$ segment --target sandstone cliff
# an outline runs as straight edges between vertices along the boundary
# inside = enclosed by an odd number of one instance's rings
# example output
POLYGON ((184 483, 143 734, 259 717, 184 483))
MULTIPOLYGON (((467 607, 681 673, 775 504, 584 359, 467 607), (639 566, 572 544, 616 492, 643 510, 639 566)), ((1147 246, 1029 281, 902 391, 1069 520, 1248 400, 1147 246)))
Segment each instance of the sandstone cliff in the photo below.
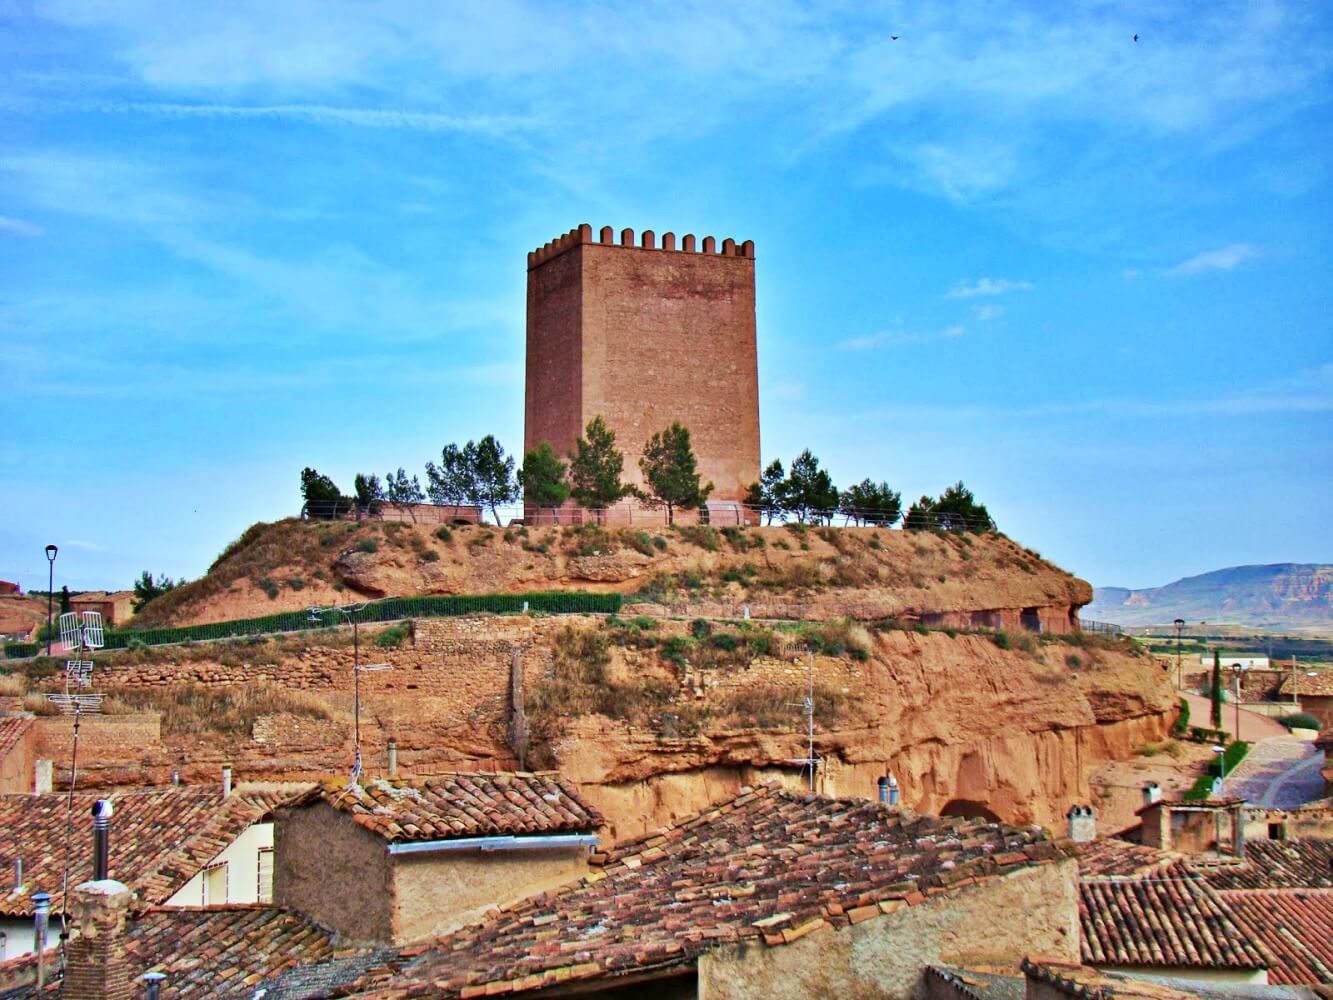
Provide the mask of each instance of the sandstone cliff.
MULTIPOLYGON (((370 770, 383 772, 388 738, 396 739, 402 770, 415 774, 452 768, 556 767, 580 783, 611 818, 615 836, 632 836, 670 821, 756 780, 808 783, 804 698, 814 675, 816 786, 829 793, 873 797, 878 777, 891 771, 901 783, 904 803, 924 811, 987 812, 1010 821, 1056 825, 1069 803, 1089 801, 1088 775, 1102 761, 1121 758, 1163 735, 1174 705, 1162 672, 1128 645, 1091 636, 1012 636, 849 624, 693 623, 649 618, 611 620, 511 616, 421 621, 402 643, 370 653, 393 669, 361 675, 363 751, 370 770), (524 739, 515 739, 515 676, 520 691, 524 739)), ((175 768, 189 781, 213 780, 226 761, 245 779, 298 778, 345 770, 351 759, 352 660, 348 634, 110 654, 99 659, 99 687, 113 694, 112 710, 134 713, 149 727, 89 728, 80 744, 81 786, 166 780, 175 768)), ((60 757, 67 720, 50 719, 45 753, 60 757)))
POLYGON ((716 530, 696 527, 667 528, 652 532, 623 529, 508 529, 472 526, 448 528, 387 522, 287 522, 256 525, 221 555, 207 575, 151 603, 135 621, 143 626, 221 621, 350 600, 388 596, 575 589, 631 593, 680 613, 740 616, 747 605, 755 617, 814 618, 849 615, 865 620, 900 617, 953 626, 1021 627, 1024 609, 1048 631, 1069 631, 1077 608, 1091 600, 1091 587, 1002 535, 941 535, 869 528, 819 528, 800 526, 716 530), (1000 618, 973 616, 974 612, 1002 613, 1000 618))

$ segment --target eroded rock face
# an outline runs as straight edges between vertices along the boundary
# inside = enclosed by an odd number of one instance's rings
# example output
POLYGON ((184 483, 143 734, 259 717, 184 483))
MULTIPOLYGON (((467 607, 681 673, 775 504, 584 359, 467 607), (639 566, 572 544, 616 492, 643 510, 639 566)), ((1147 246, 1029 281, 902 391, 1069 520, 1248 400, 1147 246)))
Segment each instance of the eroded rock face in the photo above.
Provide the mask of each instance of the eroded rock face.
MULTIPOLYGON (((679 818, 749 784, 773 780, 795 788, 808 786, 808 772, 797 762, 809 753, 802 710, 808 667, 816 679, 816 789, 827 794, 874 798, 879 777, 891 772, 900 783, 903 803, 924 812, 982 810, 1006 820, 1057 826, 1069 804, 1092 801, 1088 777, 1101 762, 1130 757, 1142 744, 1163 738, 1175 709, 1167 677, 1153 661, 1101 642, 1023 641, 1028 648, 1001 648, 989 635, 892 630, 866 633, 866 660, 779 650, 727 666, 674 665, 659 658, 658 648, 612 647, 604 672, 608 685, 664 684, 674 699, 635 723, 596 715, 563 715, 536 726, 526 766, 554 766, 579 783, 611 820, 616 837, 635 836, 679 818), (722 710, 742 695, 759 693, 771 708, 763 726, 722 710), (671 724, 665 716, 693 711, 704 721, 695 727, 671 724)), ((511 673, 516 651, 522 663, 525 700, 533 712, 553 668, 553 651, 564 630, 605 628, 592 618, 425 619, 404 646, 374 651, 393 668, 361 676, 363 756, 371 773, 383 772, 387 739, 396 738, 402 773, 517 767, 508 736, 511 673)), ((81 785, 167 781, 173 768, 182 768, 187 781, 212 781, 225 761, 244 779, 303 779, 346 770, 351 761, 351 649, 335 645, 286 650, 269 646, 253 661, 135 662, 129 654, 106 655, 98 664, 108 686, 157 690, 187 683, 242 690, 260 683, 283 686, 326 708, 328 720, 292 717, 290 708, 265 711, 248 737, 229 742, 195 733, 166 734, 156 746, 81 746, 81 785)), ((662 621, 653 628, 659 639, 686 635, 689 623, 662 621)))

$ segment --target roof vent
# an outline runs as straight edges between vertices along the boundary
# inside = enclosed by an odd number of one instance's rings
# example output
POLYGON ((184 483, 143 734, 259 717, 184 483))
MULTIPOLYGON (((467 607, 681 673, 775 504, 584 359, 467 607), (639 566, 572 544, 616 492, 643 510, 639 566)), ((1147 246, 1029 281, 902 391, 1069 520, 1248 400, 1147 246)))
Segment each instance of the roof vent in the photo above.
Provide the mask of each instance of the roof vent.
POLYGON ((1162 795, 1160 786, 1155 782, 1149 781, 1143 787, 1143 804, 1147 806, 1161 801, 1162 795))
POLYGON ((1076 804, 1071 806, 1066 815, 1068 826, 1068 838, 1079 843, 1091 841, 1096 838, 1096 831, 1095 814, 1090 806, 1076 804))

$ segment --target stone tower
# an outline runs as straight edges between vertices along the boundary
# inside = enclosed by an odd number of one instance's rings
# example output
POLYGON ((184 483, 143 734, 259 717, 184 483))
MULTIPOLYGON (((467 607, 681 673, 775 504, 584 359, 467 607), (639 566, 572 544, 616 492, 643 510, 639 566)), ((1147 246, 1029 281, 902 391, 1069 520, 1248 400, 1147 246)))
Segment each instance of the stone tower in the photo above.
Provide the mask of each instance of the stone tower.
POLYGON ((643 232, 637 246, 631 229, 622 230, 618 240, 610 227, 603 228, 597 240, 586 223, 528 255, 525 450, 547 440, 565 457, 590 419, 604 416, 625 456, 625 480, 640 483, 638 461, 647 438, 678 420, 689 428, 702 480, 715 483, 710 501, 741 500, 759 474, 760 460, 753 241, 717 240, 664 233, 659 245, 652 230, 643 232))

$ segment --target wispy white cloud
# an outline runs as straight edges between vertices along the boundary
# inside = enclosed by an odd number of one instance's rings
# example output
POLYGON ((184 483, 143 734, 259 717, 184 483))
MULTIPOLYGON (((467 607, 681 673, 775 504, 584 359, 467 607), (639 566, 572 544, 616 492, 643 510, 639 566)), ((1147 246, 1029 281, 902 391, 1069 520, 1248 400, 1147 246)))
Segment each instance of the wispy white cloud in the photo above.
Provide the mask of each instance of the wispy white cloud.
POLYGON ((974 307, 974 314, 977 320, 984 322, 995 320, 1003 316, 1005 312, 1005 307, 1000 305, 992 304, 979 305, 974 307))
POLYGON ((25 237, 34 237, 42 235, 44 231, 41 227, 23 220, 6 216, 0 216, 0 232, 6 232, 25 237))
POLYGON ((1015 292, 1031 291, 1034 286, 1028 281, 983 277, 972 283, 960 283, 947 293, 947 297, 958 299, 1003 295, 1015 292))
POLYGON ((960 325, 952 325, 937 331, 918 332, 890 330, 844 340, 835 345, 839 351, 862 351, 882 347, 904 346, 959 338, 965 334, 965 328, 960 325))
POLYGON ((1186 276, 1211 271, 1231 271, 1241 264, 1258 256, 1260 251, 1254 246, 1247 243, 1235 243, 1224 247, 1200 253, 1172 267, 1165 269, 1163 273, 1174 276, 1186 276))
POLYGON ((278 120, 297 121, 319 126, 348 126, 368 128, 503 135, 517 133, 536 124, 533 118, 509 115, 458 115, 418 109, 350 106, 296 103, 247 105, 241 104, 121 101, 37 101, 12 99, 2 102, 8 110, 35 113, 83 113, 150 116, 173 119, 278 120))
POLYGON ((70 539, 63 542, 64 546, 90 552, 103 552, 107 551, 104 547, 96 543, 88 541, 75 539, 70 539))

